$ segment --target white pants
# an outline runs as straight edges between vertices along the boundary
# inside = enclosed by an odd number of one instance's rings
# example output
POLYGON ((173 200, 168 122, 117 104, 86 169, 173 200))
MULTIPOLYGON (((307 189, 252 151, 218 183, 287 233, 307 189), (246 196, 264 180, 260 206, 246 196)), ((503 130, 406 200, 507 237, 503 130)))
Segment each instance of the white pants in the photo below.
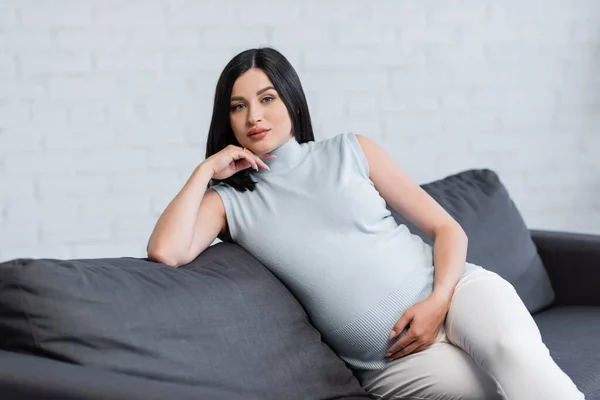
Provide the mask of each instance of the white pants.
POLYGON ((555 363, 542 339, 535 322, 511 284, 495 273, 481 268, 467 274, 457 284, 445 322, 435 342, 424 350, 393 361, 383 370, 357 372, 357 376, 365 389, 379 399, 449 399, 568 400, 577 400, 585 398, 572 381, 555 363))

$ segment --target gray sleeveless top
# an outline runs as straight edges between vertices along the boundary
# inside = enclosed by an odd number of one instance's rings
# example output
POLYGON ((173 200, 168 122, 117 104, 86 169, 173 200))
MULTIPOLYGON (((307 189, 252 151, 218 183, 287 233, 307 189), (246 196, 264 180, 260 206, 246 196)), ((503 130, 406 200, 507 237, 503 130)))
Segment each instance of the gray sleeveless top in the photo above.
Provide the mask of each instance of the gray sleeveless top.
MULTIPOLYGON (((345 133, 323 141, 299 144, 293 137, 272 152, 279 158, 265 161, 271 170, 252 171, 252 178, 258 182, 254 191, 239 192, 224 183, 211 187, 222 197, 231 238, 259 260, 287 286, 307 311, 312 322, 321 333, 324 341, 351 367, 357 369, 383 369, 386 365, 385 352, 392 343, 388 338, 391 329, 406 309, 431 294, 433 286, 433 249, 404 225, 398 225, 370 179, 367 160, 354 133, 345 133)), ((467 263, 464 274, 481 267, 467 263)))

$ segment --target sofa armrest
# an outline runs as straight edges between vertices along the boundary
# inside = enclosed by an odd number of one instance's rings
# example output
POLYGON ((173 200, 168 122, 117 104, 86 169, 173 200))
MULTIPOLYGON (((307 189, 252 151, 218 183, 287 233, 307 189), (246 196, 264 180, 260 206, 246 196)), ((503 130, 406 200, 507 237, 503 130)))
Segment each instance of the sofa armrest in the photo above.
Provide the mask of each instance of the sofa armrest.
POLYGON ((190 399, 198 399, 198 393, 191 386, 161 382, 91 367, 87 367, 32 355, 0 350, 0 394, 2 399, 21 400, 160 400, 167 398, 190 399))
POLYGON ((542 230, 530 230, 534 242, 551 281, 556 296, 555 305, 600 306, 600 235, 542 230))

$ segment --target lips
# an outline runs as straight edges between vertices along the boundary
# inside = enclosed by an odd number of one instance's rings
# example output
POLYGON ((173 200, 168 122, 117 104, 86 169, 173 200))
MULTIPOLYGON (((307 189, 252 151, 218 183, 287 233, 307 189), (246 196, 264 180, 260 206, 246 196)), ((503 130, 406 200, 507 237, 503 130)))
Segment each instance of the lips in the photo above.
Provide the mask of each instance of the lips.
POLYGON ((263 128, 253 128, 248 131, 247 135, 251 137, 257 135, 258 135, 264 132, 267 132, 271 129, 263 128))

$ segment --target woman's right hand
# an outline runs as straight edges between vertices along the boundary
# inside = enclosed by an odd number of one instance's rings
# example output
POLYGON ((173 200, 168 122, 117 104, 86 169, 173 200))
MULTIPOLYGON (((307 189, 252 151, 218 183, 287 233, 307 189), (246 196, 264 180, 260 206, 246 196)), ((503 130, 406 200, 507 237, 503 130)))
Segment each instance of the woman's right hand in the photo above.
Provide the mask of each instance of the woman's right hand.
MULTIPOLYGON (((251 167, 257 171, 259 167, 269 170, 269 168, 262 160, 261 158, 249 150, 233 145, 228 145, 227 147, 211 156, 201 163, 211 167, 212 168, 213 174, 213 178, 219 180, 223 180, 228 178, 237 172, 251 167)), ((270 160, 271 160, 277 157, 273 155, 267 154, 263 157, 270 160)))

